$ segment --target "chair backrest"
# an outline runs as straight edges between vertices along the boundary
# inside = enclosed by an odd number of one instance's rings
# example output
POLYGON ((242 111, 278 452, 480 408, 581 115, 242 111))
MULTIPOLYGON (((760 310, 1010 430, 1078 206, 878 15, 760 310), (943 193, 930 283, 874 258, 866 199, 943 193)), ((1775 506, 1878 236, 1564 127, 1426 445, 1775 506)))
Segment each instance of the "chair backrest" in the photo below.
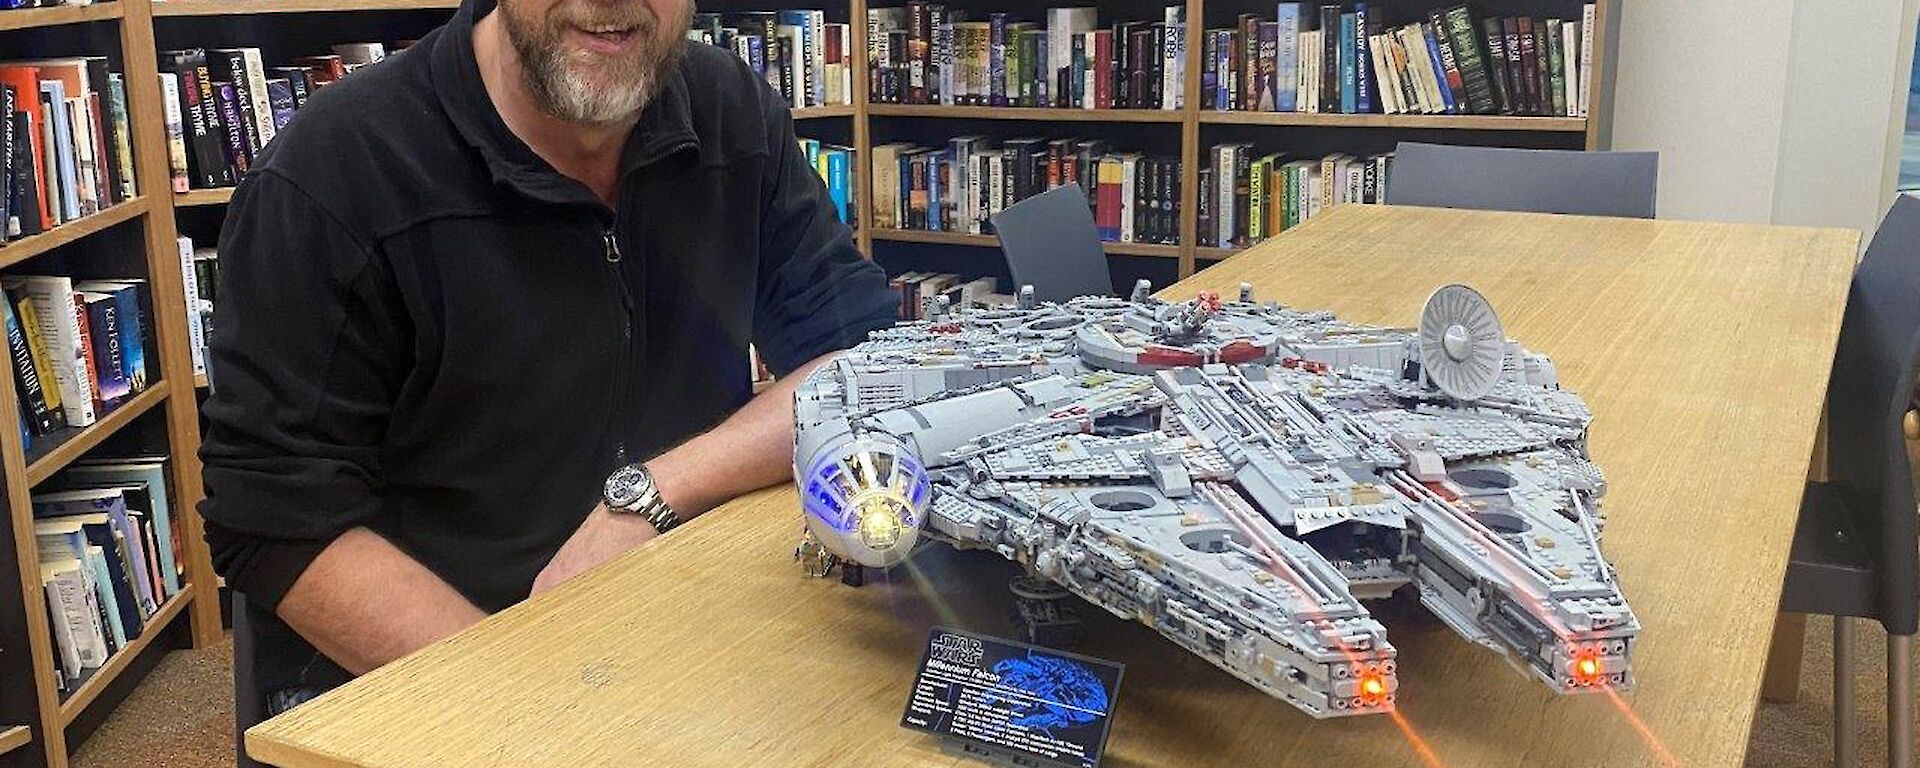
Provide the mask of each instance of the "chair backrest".
POLYGON ((1658 154, 1653 152, 1596 152, 1475 147, 1402 142, 1397 147, 1389 176, 1387 202, 1400 205, 1654 219, 1657 190, 1658 154))
POLYGON ((1016 286, 1033 285, 1037 301, 1061 301, 1083 295, 1112 295, 1113 287, 1108 263, 1084 190, 1076 184, 1068 184, 1017 203, 991 218, 1016 286))
POLYGON ((1876 234, 1853 280, 1829 384, 1827 404, 1829 482, 1841 490, 1865 549, 1874 555, 1879 584, 1874 602, 1881 620, 1891 634, 1914 634, 1920 619, 1920 532, 1916 531, 1915 492, 1901 423, 1913 400, 1915 363, 1920 360, 1920 199, 1901 195, 1876 234))

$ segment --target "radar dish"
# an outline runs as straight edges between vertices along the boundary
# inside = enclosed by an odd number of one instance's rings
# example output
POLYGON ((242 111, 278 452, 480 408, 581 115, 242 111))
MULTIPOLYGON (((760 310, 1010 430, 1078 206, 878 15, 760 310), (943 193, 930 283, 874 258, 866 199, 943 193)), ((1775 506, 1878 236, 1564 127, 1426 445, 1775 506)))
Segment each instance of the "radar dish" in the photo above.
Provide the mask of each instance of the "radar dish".
POLYGON ((1427 376, 1444 393, 1458 400, 1471 401, 1483 398, 1491 392, 1501 375, 1507 343, 1506 336, 1490 304, 1482 294, 1465 285, 1453 284, 1441 287, 1430 296, 1422 313, 1419 329, 1420 357, 1427 376))

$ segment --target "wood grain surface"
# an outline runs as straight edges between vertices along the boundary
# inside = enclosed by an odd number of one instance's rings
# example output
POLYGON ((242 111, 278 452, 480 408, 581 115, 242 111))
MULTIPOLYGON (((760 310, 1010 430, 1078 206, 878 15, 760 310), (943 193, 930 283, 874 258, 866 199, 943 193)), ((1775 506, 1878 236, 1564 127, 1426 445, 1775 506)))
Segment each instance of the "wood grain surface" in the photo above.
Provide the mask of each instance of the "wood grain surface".
MULTIPOLYGON (((1333 310, 1356 321, 1410 325, 1433 288, 1454 281, 1471 283, 1491 299, 1510 334, 1555 359, 1564 385, 1583 393, 1597 414, 1591 448, 1610 479, 1605 544, 1644 627, 1636 655, 1637 690, 1616 695, 1558 696, 1442 626, 1404 596, 1372 605, 1400 652, 1400 713, 1317 722, 1214 669, 1134 623, 1094 616, 1083 651, 1127 664, 1106 766, 1436 766, 1739 765, 1748 737, 1802 483, 1806 473, 1859 236, 1843 231, 1349 206, 1335 211, 1167 290, 1171 298, 1253 282, 1264 299, 1333 310)), ((927 628, 937 622, 1005 632, 1007 564, 993 556, 932 547, 882 581, 860 588, 802 577, 790 556, 801 527, 792 491, 781 487, 743 498, 634 553, 248 732, 251 754, 286 768, 441 766, 819 766, 960 765, 932 739, 897 727, 927 628)))

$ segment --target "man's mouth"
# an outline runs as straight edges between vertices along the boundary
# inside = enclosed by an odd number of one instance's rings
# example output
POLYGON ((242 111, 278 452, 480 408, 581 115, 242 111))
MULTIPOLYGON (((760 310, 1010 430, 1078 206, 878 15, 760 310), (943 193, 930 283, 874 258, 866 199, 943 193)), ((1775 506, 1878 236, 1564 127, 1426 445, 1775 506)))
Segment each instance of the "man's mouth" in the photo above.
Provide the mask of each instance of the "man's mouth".
POLYGON ((617 54, 626 52, 638 39, 641 31, 639 25, 591 24, 570 27, 568 31, 585 48, 602 54, 617 54))

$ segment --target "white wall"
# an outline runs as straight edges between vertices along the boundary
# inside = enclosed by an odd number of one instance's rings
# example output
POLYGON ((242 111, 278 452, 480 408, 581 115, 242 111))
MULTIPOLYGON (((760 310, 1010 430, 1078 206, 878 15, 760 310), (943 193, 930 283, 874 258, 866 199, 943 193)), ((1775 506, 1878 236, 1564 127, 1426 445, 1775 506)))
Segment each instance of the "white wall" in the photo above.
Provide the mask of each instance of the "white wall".
POLYGON ((1614 149, 1661 151, 1660 217, 1832 226, 1870 230, 1891 200, 1919 0, 1619 0, 1618 72, 1612 117, 1614 149))

